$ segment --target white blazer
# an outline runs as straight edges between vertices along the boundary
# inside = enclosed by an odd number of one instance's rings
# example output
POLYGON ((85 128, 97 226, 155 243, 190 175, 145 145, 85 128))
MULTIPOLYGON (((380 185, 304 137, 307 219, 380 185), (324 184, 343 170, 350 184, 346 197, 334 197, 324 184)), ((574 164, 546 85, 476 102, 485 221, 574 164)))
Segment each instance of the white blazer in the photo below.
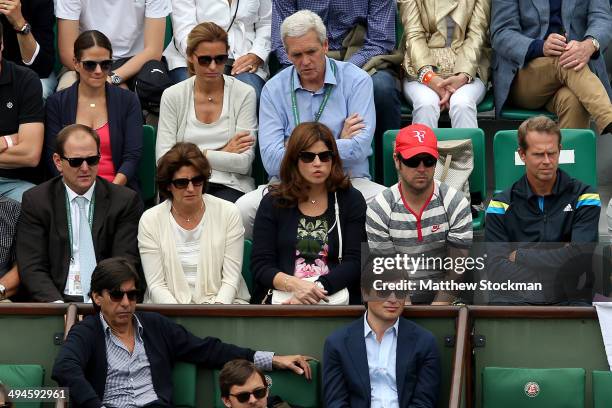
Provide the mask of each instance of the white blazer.
POLYGON ((163 54, 166 58, 170 70, 180 67, 186 67, 186 51, 188 34, 197 24, 207 21, 211 21, 217 24, 227 31, 235 13, 236 17, 228 33, 228 39, 230 47, 230 58, 236 59, 248 53, 252 53, 264 60, 264 65, 255 73, 265 81, 269 75, 267 61, 271 48, 271 19, 272 7, 271 0, 239 0, 239 6, 236 12, 236 4, 238 0, 232 0, 231 7, 227 0, 172 0, 172 12, 173 38, 163 54))

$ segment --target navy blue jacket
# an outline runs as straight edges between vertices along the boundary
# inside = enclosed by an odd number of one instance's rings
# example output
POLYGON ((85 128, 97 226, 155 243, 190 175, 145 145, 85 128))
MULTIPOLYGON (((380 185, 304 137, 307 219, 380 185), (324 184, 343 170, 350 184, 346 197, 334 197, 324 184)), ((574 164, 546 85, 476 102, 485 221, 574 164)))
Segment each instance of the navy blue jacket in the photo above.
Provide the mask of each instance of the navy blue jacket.
MULTIPOLYGON (((143 129, 142 110, 137 96, 133 92, 108 84, 105 84, 112 159, 116 173, 124 173, 128 180, 127 186, 138 191, 138 182, 137 175, 142 149, 143 141, 142 137, 143 129)), ((76 119, 78 100, 78 81, 72 86, 54 94, 46 100, 45 135, 44 159, 52 177, 59 174, 52 160, 52 156, 55 151, 55 139, 60 130, 68 125, 76 123, 76 119)))
MULTIPOLYGON (((251 268, 254 279, 254 287, 251 302, 260 303, 269 289, 273 288, 273 278, 279 272, 294 274, 298 222, 300 214, 298 207, 284 208, 278 207, 272 194, 266 194, 260 203, 255 220, 253 232, 253 244, 251 260, 251 268)), ((340 222, 343 240, 343 255, 342 264, 338 263, 339 240, 336 227, 328 236, 328 265, 331 272, 319 279, 329 294, 333 294, 344 288, 349 288, 351 304, 360 303, 360 293, 359 286, 360 278, 361 244, 367 242, 365 226, 366 203, 361 193, 352 187, 347 190, 337 190, 340 222)), ((328 193, 328 207, 326 215, 330 228, 335 223, 334 193, 328 193)))
MULTIPOLYGON (((154 389, 161 405, 172 407, 172 369, 175 362, 182 361, 204 365, 209 368, 220 368, 227 362, 234 359, 246 359, 252 362, 255 351, 224 343, 213 337, 200 338, 192 334, 182 326, 159 314, 148 312, 135 313, 143 327, 143 338, 146 354, 150 364, 151 374, 154 389)), ((55 361, 51 377, 62 387, 69 387, 73 407, 101 407, 107 378, 107 365, 105 337, 98 313, 87 317, 71 329, 55 361)))
MULTIPOLYGON (((371 388, 364 333, 364 316, 356 321, 335 331, 326 339, 323 355, 323 372, 322 376, 324 400, 326 408, 369 408, 371 400, 371 388)), ((432 408, 436 406, 439 394, 441 371, 440 357, 435 338, 431 332, 400 316, 398 330, 396 368, 396 383, 400 408, 432 408)))

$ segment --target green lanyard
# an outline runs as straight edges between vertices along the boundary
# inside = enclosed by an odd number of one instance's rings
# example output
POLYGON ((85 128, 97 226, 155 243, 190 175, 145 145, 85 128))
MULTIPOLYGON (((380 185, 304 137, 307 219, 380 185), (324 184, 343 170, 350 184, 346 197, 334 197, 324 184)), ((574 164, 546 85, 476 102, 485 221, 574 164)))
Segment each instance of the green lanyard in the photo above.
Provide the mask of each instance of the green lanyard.
MULTIPOLYGON (((65 191, 65 196, 67 213, 68 227, 69 238, 70 248, 70 260, 73 261, 73 235, 71 219, 70 202, 68 196, 67 191, 65 191)), ((95 201, 95 191, 91 198, 89 209, 88 220, 91 231, 93 222, 93 217, 95 201)))
MULTIPOLYGON (((301 123, 299 114, 297 106, 297 101, 296 97, 293 71, 291 77, 291 93, 292 109, 295 123, 295 127, 301 123)), ((318 122, 325 108, 330 96, 333 89, 333 85, 329 84, 325 84, 325 91, 323 99, 317 113, 315 114, 314 119, 315 122, 318 122)), ((334 76, 336 76, 337 67, 334 61, 330 59, 330 63, 334 76)), ((292 70, 295 70, 294 66, 292 70)))

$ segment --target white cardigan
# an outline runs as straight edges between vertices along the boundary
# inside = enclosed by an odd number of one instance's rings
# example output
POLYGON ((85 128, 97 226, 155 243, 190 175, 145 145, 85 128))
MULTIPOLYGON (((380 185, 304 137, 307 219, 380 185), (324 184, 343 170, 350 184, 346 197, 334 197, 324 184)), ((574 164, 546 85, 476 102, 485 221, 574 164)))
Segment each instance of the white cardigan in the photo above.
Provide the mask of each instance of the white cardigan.
MULTIPOLYGON (((194 109, 194 92, 195 76, 167 88, 164 92, 161 99, 155 154, 157 161, 178 142, 191 142, 189 135, 185 135, 185 131, 190 109, 194 109)), ((252 163, 255 157, 255 142, 250 149, 242 153, 232 153, 208 149, 206 156, 212 168, 212 182, 224 185, 246 193, 252 191, 255 187, 253 178, 250 176, 252 163)), ((230 76, 223 75, 225 83, 224 88, 224 100, 228 101, 227 111, 229 127, 227 131, 227 143, 236 133, 236 129, 253 129, 253 136, 256 137, 257 124, 255 91, 252 87, 230 76)))
POLYGON ((212 303, 230 304, 235 303, 249 303, 250 296, 241 272, 244 240, 244 229, 238 209, 234 204, 206 193, 204 197, 205 209, 200 246, 200 255, 197 270, 195 288, 197 293, 193 298, 182 268, 174 240, 173 226, 171 220, 171 201, 167 200, 145 212, 139 221, 138 244, 147 287, 145 303, 201 304, 212 303))
POLYGON ((228 33, 228 40, 230 47, 230 57, 235 59, 252 52, 264 61, 264 65, 259 68, 256 74, 266 81, 269 74, 267 63, 268 57, 271 51, 271 24, 272 4, 271 0, 240 0, 239 7, 236 13, 236 0, 233 0, 230 8, 227 0, 172 0, 172 17, 173 38, 163 54, 166 58, 170 70, 181 67, 186 67, 186 50, 188 33, 198 24, 207 21, 212 21, 227 31, 235 12, 236 17, 228 33))

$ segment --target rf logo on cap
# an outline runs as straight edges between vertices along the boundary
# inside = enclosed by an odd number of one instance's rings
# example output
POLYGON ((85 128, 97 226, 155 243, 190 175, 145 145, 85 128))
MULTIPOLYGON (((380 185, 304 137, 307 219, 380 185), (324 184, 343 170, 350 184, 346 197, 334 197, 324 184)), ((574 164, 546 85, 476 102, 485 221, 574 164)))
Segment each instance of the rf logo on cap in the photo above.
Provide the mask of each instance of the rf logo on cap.
POLYGON ((425 136, 425 131, 423 130, 413 130, 414 134, 414 138, 415 136, 419 141, 419 143, 423 143, 425 136))

